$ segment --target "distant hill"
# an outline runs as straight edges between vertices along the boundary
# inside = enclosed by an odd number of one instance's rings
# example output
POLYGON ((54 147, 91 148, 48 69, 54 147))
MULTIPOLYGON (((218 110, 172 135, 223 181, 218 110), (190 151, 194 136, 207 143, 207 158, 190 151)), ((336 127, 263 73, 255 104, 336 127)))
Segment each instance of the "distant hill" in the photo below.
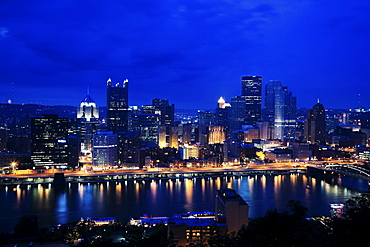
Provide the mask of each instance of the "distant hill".
POLYGON ((32 104, 8 104, 0 103, 0 121, 4 121, 15 118, 30 117, 40 117, 44 114, 57 114, 61 117, 76 118, 77 111, 77 107, 71 106, 65 106, 61 105, 55 106, 51 106, 32 104))

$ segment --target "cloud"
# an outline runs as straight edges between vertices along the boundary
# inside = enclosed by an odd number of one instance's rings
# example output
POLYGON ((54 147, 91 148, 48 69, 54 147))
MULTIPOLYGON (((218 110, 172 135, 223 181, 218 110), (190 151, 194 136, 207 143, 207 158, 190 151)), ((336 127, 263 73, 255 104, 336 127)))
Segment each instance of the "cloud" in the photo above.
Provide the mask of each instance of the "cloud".
MULTIPOLYGON (((138 104, 142 101, 150 102, 150 97, 166 97, 167 93, 176 99, 175 104, 188 104, 188 95, 192 95, 193 104, 213 104, 213 97, 223 95, 227 98, 240 95, 240 79, 241 75, 256 74, 263 75, 264 80, 279 79, 298 90, 304 86, 315 88, 314 80, 330 84, 331 76, 337 74, 335 82, 347 76, 346 71, 359 71, 350 64, 361 64, 361 71, 368 71, 365 60, 350 54, 358 54, 359 50, 367 50, 367 39, 364 30, 368 30, 369 16, 365 14, 367 9, 355 3, 347 3, 343 6, 329 2, 320 7, 321 1, 303 1, 288 3, 270 0, 260 1, 215 1, 211 0, 189 1, 156 1, 148 0, 139 2, 70 0, 52 1, 41 0, 36 2, 23 2, 1 1, 0 6, 0 86, 13 81, 21 88, 36 85, 41 87, 32 97, 45 97, 43 92, 56 85, 63 85, 60 90, 80 91, 84 94, 86 86, 90 86, 92 93, 96 87, 99 96, 91 95, 99 103, 105 105, 104 84, 109 76, 115 81, 130 80, 130 97, 138 104)), ((70 99, 56 95, 54 100, 63 102, 70 99)))
POLYGON ((4 39, 8 37, 9 30, 5 27, 0 27, 0 39, 4 39))

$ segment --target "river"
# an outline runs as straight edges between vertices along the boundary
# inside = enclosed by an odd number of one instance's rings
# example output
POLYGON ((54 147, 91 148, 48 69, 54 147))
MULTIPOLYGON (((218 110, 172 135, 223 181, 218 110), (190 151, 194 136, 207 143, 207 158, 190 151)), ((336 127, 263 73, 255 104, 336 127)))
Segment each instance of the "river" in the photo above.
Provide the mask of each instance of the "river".
POLYGON ((368 190, 367 181, 348 177, 342 177, 325 180, 314 178, 304 174, 291 174, 289 175, 263 175, 236 177, 214 177, 187 179, 183 179, 111 182, 88 184, 69 184, 62 188, 55 188, 51 185, 33 185, 13 187, 0 186, 0 231, 12 231, 18 220, 23 215, 38 215, 39 227, 48 227, 56 224, 77 221, 82 217, 114 217, 119 221, 126 223, 132 217, 138 217, 144 214, 155 216, 171 216, 175 213, 207 211, 214 211, 216 191, 223 187, 235 189, 250 206, 249 217, 256 217, 263 216, 268 209, 275 208, 281 212, 286 210, 287 200, 298 200, 309 209, 308 215, 330 215, 329 203, 343 203, 350 198, 368 190))

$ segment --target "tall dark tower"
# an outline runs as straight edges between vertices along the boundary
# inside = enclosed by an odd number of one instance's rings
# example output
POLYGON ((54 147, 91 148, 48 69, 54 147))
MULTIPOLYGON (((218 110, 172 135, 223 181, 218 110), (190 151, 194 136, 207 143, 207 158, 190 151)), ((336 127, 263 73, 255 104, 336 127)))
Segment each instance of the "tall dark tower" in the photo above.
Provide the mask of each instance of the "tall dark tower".
POLYGON ((110 77, 107 81, 107 122, 108 130, 112 131, 115 133, 126 131, 128 131, 128 127, 129 123, 128 119, 129 117, 128 92, 128 80, 126 79, 122 84, 118 83, 113 86, 110 77))
POLYGON ((242 79, 242 95, 246 100, 246 119, 245 123, 249 125, 253 125, 257 122, 261 121, 261 113, 262 91, 262 76, 243 76, 242 79))
POLYGON ((153 99, 152 102, 152 106, 154 106, 157 113, 158 112, 160 115, 160 124, 168 126, 173 126, 174 124, 174 104, 170 105, 168 99, 153 99))
POLYGON ((234 131, 242 129, 242 125, 246 124, 245 123, 246 105, 246 101, 245 97, 240 96, 236 96, 236 97, 231 98, 231 105, 229 117, 230 126, 230 130, 234 131))
POLYGON ((305 139, 307 142, 314 143, 325 144, 326 142, 326 115, 324 106, 320 103, 319 102, 313 106, 313 109, 309 109, 308 112, 307 119, 305 123, 304 129, 305 139))
POLYGON ((35 166, 35 167, 54 168, 66 168, 69 163, 69 150, 68 133, 69 123, 68 118, 61 118, 56 114, 44 114, 43 117, 33 118, 31 120, 31 139, 32 143, 31 152, 31 158, 35 166))

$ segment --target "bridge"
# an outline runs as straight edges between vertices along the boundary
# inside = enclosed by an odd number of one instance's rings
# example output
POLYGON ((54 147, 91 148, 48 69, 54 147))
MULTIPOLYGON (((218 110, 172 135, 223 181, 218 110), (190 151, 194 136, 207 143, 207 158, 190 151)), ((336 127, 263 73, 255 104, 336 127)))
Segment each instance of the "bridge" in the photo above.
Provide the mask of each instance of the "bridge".
POLYGON ((370 181, 370 169, 358 164, 340 163, 325 163, 325 162, 321 164, 323 165, 309 166, 307 168, 309 172, 314 172, 314 169, 320 170, 324 172, 323 175, 337 174, 349 176, 362 179, 369 181, 370 181))

